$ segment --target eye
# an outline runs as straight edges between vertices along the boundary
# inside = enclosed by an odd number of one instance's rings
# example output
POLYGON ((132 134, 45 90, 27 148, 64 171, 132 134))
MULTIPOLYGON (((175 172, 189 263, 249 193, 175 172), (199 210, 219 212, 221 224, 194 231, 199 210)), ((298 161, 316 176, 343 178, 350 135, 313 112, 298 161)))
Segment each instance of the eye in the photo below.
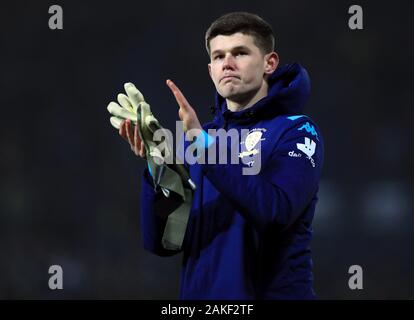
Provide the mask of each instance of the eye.
POLYGON ((213 61, 214 60, 222 59, 223 57, 223 55, 217 55, 213 57, 213 61))
POLYGON ((247 55, 247 52, 241 51, 239 52, 238 53, 237 51, 236 56, 240 56, 247 55))

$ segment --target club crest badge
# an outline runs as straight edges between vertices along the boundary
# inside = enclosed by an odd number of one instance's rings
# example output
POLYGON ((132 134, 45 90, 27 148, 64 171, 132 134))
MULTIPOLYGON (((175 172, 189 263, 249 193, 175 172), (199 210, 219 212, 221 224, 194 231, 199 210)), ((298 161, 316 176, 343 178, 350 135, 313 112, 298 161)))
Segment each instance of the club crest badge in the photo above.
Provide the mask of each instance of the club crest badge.
POLYGON ((263 137, 263 133, 267 131, 266 130, 265 128, 257 128, 250 130, 245 139, 245 140, 240 143, 241 145, 241 150, 245 150, 239 153, 239 158, 242 158, 255 155, 259 153, 259 148, 255 148, 261 140, 262 141, 266 139, 264 138, 263 137))

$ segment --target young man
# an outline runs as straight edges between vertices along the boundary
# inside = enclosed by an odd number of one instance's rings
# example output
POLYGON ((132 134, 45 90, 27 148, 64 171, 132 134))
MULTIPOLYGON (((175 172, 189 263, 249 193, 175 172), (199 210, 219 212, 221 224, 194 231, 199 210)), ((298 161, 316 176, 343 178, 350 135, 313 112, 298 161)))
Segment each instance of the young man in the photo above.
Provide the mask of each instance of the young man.
MULTIPOLYGON (((197 164, 189 166, 190 176, 197 186, 193 197, 191 211, 182 249, 183 255, 180 298, 186 299, 314 299, 311 252, 312 222, 315 210, 319 180, 323 163, 323 141, 320 131, 310 118, 302 114, 303 107, 310 93, 309 79, 306 71, 299 64, 290 64, 279 68, 279 57, 274 51, 274 37, 271 27, 259 17, 250 13, 236 12, 222 16, 211 25, 206 34, 206 46, 211 60, 207 68, 217 90, 215 116, 213 121, 201 126, 195 111, 172 81, 167 80, 167 84, 172 91, 179 106, 179 117, 183 121, 185 130, 194 130, 200 134, 209 129, 247 129, 260 138, 260 147, 255 152, 261 154, 261 171, 255 175, 242 175, 243 164, 197 164)), ((166 199, 160 191, 154 191, 147 169, 142 179, 141 210, 143 240, 145 248, 158 255, 167 256, 178 253, 161 247, 161 239, 166 221, 158 212, 169 205, 166 199)), ((136 154, 144 157, 145 149, 136 129, 133 133, 130 121, 122 122, 119 132, 129 143, 136 154)), ((247 138, 240 144, 248 148, 247 138)), ((213 144, 219 144, 219 139, 213 139, 213 144)), ((255 145, 248 147, 249 153, 255 145)))

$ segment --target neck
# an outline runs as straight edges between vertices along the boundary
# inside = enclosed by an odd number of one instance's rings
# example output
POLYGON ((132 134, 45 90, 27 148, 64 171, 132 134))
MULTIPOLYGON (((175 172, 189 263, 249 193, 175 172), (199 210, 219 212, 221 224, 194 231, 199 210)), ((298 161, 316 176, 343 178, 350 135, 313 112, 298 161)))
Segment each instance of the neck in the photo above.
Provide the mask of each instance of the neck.
POLYGON ((240 101, 236 101, 228 99, 226 99, 228 109, 233 112, 241 111, 249 108, 253 106, 253 105, 264 97, 267 96, 268 92, 268 85, 266 81, 263 81, 263 84, 258 91, 256 91, 253 95, 249 95, 245 98, 240 99, 240 101))

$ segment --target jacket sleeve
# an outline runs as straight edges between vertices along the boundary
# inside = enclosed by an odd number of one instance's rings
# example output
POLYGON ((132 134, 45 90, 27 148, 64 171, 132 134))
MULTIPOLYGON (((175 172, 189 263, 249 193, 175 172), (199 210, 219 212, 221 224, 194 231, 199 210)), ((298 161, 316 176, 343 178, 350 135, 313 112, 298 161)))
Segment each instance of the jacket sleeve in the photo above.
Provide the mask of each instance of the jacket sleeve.
MULTIPOLYGON (((310 132, 301 129, 306 124, 302 121, 291 124, 275 144, 271 153, 266 162, 261 164, 261 169, 257 175, 242 175, 243 164, 219 164, 217 154, 216 164, 206 164, 202 165, 203 172, 210 181, 218 190, 223 195, 236 207, 241 214, 261 231, 265 230, 269 225, 277 224, 284 228, 292 224, 310 203, 317 191, 323 162, 323 144, 321 136, 307 120, 307 126, 314 129, 310 132)), ((215 138, 215 143, 219 144, 219 139, 215 138)), ((216 145, 216 150, 220 149, 220 145, 216 145)), ((230 155, 230 150, 226 153, 230 155)))
POLYGON ((140 206, 141 210, 141 231, 143 239, 143 244, 145 249, 159 256, 171 256, 180 252, 181 251, 168 250, 163 247, 161 242, 168 215, 180 203, 178 198, 175 198, 174 193, 170 193, 170 198, 165 197, 160 190, 155 191, 151 179, 148 169, 145 169, 142 177, 141 190, 141 202, 140 206))

